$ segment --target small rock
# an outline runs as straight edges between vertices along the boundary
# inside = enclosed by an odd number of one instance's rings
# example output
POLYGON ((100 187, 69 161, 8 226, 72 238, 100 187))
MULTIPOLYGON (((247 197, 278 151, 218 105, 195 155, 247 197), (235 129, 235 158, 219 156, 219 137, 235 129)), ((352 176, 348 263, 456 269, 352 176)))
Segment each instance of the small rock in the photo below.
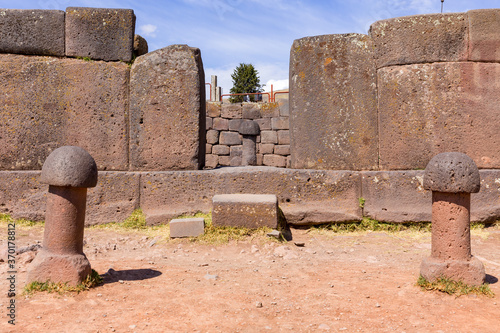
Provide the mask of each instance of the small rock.
POLYGON ((134 325, 130 325, 129 327, 130 329, 134 329, 138 326, 134 325))
POLYGON ((251 253, 253 254, 257 252, 259 252, 259 250, 257 246, 256 245, 252 245, 251 249, 251 253))
POLYGON ((382 306, 378 303, 376 303, 375 306, 376 307, 378 308, 382 306))
POLYGON ((289 253, 288 253, 282 258, 285 260, 291 260, 299 258, 297 257, 299 256, 292 252, 289 253))
POLYGON ((305 245, 305 243, 303 242, 294 242, 294 244, 298 247, 304 247, 305 245))
POLYGON ((256 302, 256 307, 258 308, 262 308, 263 306, 262 302, 256 302))
POLYGON ((121 284, 123 284, 125 282, 122 280, 117 281, 121 284))
POLYGON ((98 297, 102 297, 102 294, 98 293, 100 294, 95 295, 98 297))
POLYGON ((207 274, 203 277, 207 280, 217 280, 219 277, 216 275, 207 274))
POLYGON ((274 230, 269 233, 267 233, 268 238, 269 237, 273 237, 277 239, 280 239, 281 235, 281 232, 277 230, 274 230))
POLYGON ((312 254, 316 254, 316 251, 315 251, 311 249, 307 249, 306 252, 307 253, 312 254))
POLYGON ((203 263, 198 265, 200 267, 205 267, 210 265, 207 263, 203 263))
POLYGON ((330 330, 330 327, 329 326, 325 324, 322 324, 318 326, 318 329, 321 330, 330 330))

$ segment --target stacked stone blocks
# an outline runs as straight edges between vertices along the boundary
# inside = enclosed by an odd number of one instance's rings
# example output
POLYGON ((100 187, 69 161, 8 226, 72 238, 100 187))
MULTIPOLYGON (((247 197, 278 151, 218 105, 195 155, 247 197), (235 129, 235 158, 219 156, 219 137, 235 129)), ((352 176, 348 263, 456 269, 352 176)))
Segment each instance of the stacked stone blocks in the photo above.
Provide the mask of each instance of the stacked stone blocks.
POLYGON ((237 104, 207 103, 206 134, 206 168, 215 168, 219 166, 235 166, 246 165, 242 162, 243 136, 240 132, 240 127, 243 121, 252 120, 258 124, 261 133, 256 138, 256 165, 279 167, 290 167, 290 137, 288 104, 281 101, 276 103, 247 103, 237 104))

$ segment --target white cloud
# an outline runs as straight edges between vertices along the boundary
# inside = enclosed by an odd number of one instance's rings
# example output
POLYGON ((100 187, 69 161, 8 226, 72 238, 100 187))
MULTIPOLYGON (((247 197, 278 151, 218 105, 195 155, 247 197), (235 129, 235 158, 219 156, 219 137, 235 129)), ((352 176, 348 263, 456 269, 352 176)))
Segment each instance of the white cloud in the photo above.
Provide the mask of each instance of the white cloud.
POLYGON ((273 91, 284 90, 289 88, 289 80, 287 79, 283 79, 281 80, 271 80, 267 81, 266 86, 266 91, 270 91, 271 85, 273 86, 273 91))
POLYGON ((156 37, 156 34, 157 26, 151 24, 147 24, 145 25, 141 25, 139 28, 140 34, 147 37, 156 37))

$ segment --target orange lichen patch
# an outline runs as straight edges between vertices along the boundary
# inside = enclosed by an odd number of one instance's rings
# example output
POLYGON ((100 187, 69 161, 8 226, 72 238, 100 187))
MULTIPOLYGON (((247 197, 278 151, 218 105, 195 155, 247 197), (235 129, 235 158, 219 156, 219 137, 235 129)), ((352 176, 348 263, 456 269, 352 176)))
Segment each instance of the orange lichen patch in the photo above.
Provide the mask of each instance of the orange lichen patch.
POLYGON ((329 57, 325 59, 324 66, 326 66, 332 62, 333 60, 333 59, 329 57))

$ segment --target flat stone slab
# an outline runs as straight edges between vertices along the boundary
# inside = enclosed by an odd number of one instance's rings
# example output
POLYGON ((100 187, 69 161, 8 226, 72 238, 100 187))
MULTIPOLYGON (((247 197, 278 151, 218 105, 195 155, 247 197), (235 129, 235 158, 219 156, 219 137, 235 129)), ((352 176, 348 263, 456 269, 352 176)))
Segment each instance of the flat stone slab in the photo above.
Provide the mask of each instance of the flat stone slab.
MULTIPOLYGON (((291 167, 298 169, 347 170, 372 170, 378 168, 377 98, 376 94, 377 82, 373 42, 369 36, 358 34, 344 34, 342 35, 326 35, 302 38, 294 41, 290 54, 290 117, 289 121, 291 144, 291 167)), ((277 126, 280 118, 272 117, 272 128, 288 128, 285 126, 277 126)), ((269 143, 264 140, 265 131, 261 134, 263 143, 269 143)))
POLYGON ((212 223, 216 226, 227 226, 252 228, 269 227, 274 229, 278 227, 278 203, 276 195, 266 194, 222 194, 213 197, 212 223))
POLYGON ((185 218, 183 219, 174 219, 170 221, 170 238, 196 237, 202 235, 204 232, 204 228, 205 218, 185 218))
POLYGON ((0 53, 4 53, 34 55, 61 56, 65 56, 65 12, 58 10, 42 10, 20 9, 0 9, 0 53))
POLYGON ((68 7, 66 10, 66 55, 73 57, 88 57, 92 59, 111 61, 121 60, 127 62, 132 60, 135 29, 135 16, 133 10, 129 9, 118 9, 75 7, 68 7))
POLYGON ((468 56, 468 21, 466 13, 453 13, 449 14, 431 14, 400 17, 377 21, 370 26, 370 35, 373 39, 375 47, 375 57, 378 68, 394 65, 437 62, 466 61, 468 56))

